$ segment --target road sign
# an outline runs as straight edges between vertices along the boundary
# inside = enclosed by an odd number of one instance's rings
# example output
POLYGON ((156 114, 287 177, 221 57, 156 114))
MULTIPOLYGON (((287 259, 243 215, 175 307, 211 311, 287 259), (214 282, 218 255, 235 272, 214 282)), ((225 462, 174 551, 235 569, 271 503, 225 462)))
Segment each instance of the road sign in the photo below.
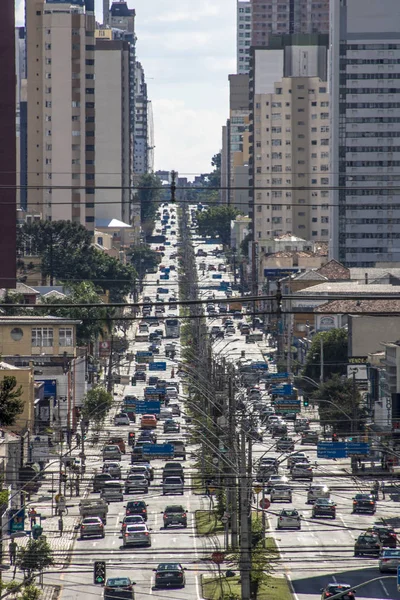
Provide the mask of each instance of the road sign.
POLYGON ((258 494, 262 491, 262 486, 255 485, 253 488, 255 493, 258 494))
POLYGON ((317 458, 329 458, 331 459, 336 458, 346 458, 346 442, 318 442, 317 447, 317 458))
POLYGON ((159 361, 157 362, 153 362, 149 364, 149 371, 166 371, 167 367, 167 363, 163 361, 159 361))
POLYGON ((346 442, 346 448, 347 456, 356 455, 368 455, 370 451, 370 446, 368 443, 362 442, 346 442))
POLYGON ((266 498, 262 499, 261 499, 259 504, 262 509, 266 510, 270 508, 270 500, 266 498))
POLYGON ((255 363, 251 363, 250 368, 254 370, 268 370, 268 364, 264 362, 257 362, 255 363))
POLYGON ((222 279, 222 274, 217 274, 219 273, 215 274, 216 273, 212 274, 212 279, 222 279))
POLYGON ((288 378, 288 374, 287 372, 283 372, 281 373, 268 373, 268 376, 267 374, 268 379, 286 379, 288 378))
POLYGON ((292 274, 296 273, 300 270, 297 268, 279 268, 275 269, 264 269, 264 277, 269 278, 283 278, 291 275, 292 274))
POLYGON ((218 551, 214 551, 211 556, 212 561, 216 564, 222 564, 224 561, 225 556, 223 552, 218 551))
POLYGON ((224 524, 224 525, 228 523, 229 519, 229 517, 224 515, 224 516, 221 517, 221 523, 224 524))
POLYGON ((136 414, 160 414, 160 400, 145 400, 143 401, 137 401, 135 404, 135 410, 136 414))
POLYGON ((400 565, 398 565, 397 570, 397 588, 399 592, 400 590, 400 565))
POLYGON ((161 457, 162 458, 173 458, 174 454, 174 448, 173 444, 143 444, 143 456, 147 456, 153 458, 161 457))
POLYGON ((9 535, 15 532, 24 531, 25 510, 23 509, 17 510, 19 509, 11 509, 8 513, 9 535))

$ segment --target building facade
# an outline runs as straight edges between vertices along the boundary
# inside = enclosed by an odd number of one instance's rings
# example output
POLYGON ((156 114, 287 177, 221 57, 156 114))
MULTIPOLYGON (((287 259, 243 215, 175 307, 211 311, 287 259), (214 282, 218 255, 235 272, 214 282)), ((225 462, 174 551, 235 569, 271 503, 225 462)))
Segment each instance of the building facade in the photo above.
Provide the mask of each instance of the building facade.
POLYGON ((81 224, 94 231, 95 210, 95 20, 93 0, 76 0, 72 2, 51 3, 44 0, 35 0, 27 3, 27 24, 28 112, 27 116, 29 148, 28 157, 28 188, 27 209, 32 214, 40 214, 43 220, 70 220, 81 224))
POLYGON ((331 182, 332 228, 330 254, 348 266, 359 267, 372 267, 381 262, 398 262, 400 258, 400 212, 398 183, 400 179, 400 32, 400 4, 395 0, 343 0, 331 3, 331 51, 330 82, 332 106, 331 115, 331 182))
POLYGON ((329 0, 251 0, 252 30, 252 46, 268 46, 270 35, 276 35, 302 33, 329 33, 329 0))
POLYGON ((237 41, 236 45, 237 53, 237 74, 245 74, 249 72, 250 66, 250 50, 252 38, 251 27, 251 4, 250 0, 237 0, 237 41))
MULTIPOLYGON (((135 117, 134 140, 134 172, 136 176, 144 174, 149 172, 149 114, 148 107, 149 103, 144 69, 140 62, 136 62, 135 93, 135 117)), ((153 148, 150 149, 153 153, 153 148)))

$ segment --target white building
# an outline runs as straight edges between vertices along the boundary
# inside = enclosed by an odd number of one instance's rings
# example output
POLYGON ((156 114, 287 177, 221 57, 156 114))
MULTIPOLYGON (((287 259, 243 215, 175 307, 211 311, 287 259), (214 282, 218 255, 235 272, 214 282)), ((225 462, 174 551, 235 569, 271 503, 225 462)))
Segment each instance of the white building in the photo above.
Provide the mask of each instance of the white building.
POLYGON ((237 74, 245 74, 249 72, 250 66, 250 49, 252 36, 251 11, 251 4, 250 0, 237 0, 237 42, 236 46, 237 50, 237 74))
POLYGON ((400 2, 396 0, 342 0, 331 2, 331 64, 330 68, 331 106, 331 232, 330 255, 349 267, 372 267, 383 261, 387 263, 400 260, 400 208, 399 204, 400 152, 400 118, 400 2))

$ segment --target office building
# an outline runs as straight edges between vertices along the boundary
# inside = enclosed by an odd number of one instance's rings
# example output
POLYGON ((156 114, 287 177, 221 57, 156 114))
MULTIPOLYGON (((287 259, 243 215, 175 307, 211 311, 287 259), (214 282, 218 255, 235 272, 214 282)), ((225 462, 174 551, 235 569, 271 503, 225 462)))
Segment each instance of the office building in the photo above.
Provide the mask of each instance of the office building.
POLYGON ((16 283, 16 143, 16 72, 14 0, 3 0, 1 6, 2 10, 0 22, 0 59, 2 79, 2 84, 0 90, 0 166, 0 186, 2 190, 0 200, 0 288, 14 288, 16 283))
MULTIPOLYGON (((329 0, 251 0, 252 30, 252 46, 268 46, 270 35, 294 34, 299 33, 309 34, 316 33, 329 33, 329 0)), ((334 0, 339 4, 339 0, 334 0)))
POLYGON ((15 30, 15 49, 16 71, 16 134, 17 138, 16 142, 17 170, 17 181, 18 187, 16 192, 17 206, 26 210, 27 202, 27 111, 26 68, 26 34, 25 27, 17 27, 15 30))
POLYGON ((28 133, 29 150, 28 155, 28 183, 29 191, 27 201, 28 213, 39 214, 46 220, 70 220, 81 224, 93 231, 95 218, 95 54, 95 20, 93 0, 75 0, 71 2, 47 2, 43 0, 34 0, 27 3, 28 133))
POLYGON ((135 93, 135 120, 134 143, 134 172, 135 176, 141 175, 149 172, 155 166, 150 164, 153 159, 154 142, 153 135, 152 111, 149 107, 149 102, 144 70, 141 62, 136 62, 135 93))
POLYGON ((103 0, 103 24, 106 26, 128 32, 133 33, 135 29, 135 9, 129 9, 126 1, 113 2, 110 9, 109 4, 109 0, 103 0))
POLYGON ((251 27, 252 27, 251 20, 251 4, 250 0, 237 0, 237 42, 236 46, 237 50, 237 74, 245 74, 249 72, 250 56, 250 50, 252 38, 251 27))
POLYGON ((344 0, 331 3, 331 82, 331 182, 332 228, 331 232, 330 255, 349 267, 371 267, 376 265, 400 261, 400 205, 399 201, 400 161, 400 3, 396 0, 344 0))

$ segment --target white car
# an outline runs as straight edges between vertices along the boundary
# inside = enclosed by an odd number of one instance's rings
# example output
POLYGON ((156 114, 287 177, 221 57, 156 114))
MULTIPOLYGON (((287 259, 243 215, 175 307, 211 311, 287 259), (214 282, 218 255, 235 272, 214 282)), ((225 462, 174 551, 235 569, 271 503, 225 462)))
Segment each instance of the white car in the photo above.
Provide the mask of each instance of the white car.
POLYGON ((140 491, 146 494, 148 493, 149 481, 147 477, 143 474, 137 474, 133 473, 128 475, 127 479, 125 481, 125 493, 128 494, 133 491, 140 491))
POLYGON ((300 515, 297 510, 293 509, 283 509, 280 514, 277 521, 277 530, 284 529, 296 529, 301 530, 301 519, 300 515))
POLYGON ((150 547, 151 545, 151 536, 148 528, 146 524, 139 524, 135 525, 127 525, 127 526, 123 535, 123 547, 131 545, 140 546, 144 545, 150 547))
POLYGON ((120 413, 114 416, 114 426, 124 425, 130 425, 130 420, 128 414, 124 413, 120 413))
POLYGON ((283 501, 287 501, 291 503, 292 501, 292 491, 289 485, 282 483, 274 485, 271 489, 270 502, 283 501))
POLYGON ((168 386, 167 388, 166 386, 166 394, 168 398, 177 398, 178 394, 176 388, 172 386, 168 386))

